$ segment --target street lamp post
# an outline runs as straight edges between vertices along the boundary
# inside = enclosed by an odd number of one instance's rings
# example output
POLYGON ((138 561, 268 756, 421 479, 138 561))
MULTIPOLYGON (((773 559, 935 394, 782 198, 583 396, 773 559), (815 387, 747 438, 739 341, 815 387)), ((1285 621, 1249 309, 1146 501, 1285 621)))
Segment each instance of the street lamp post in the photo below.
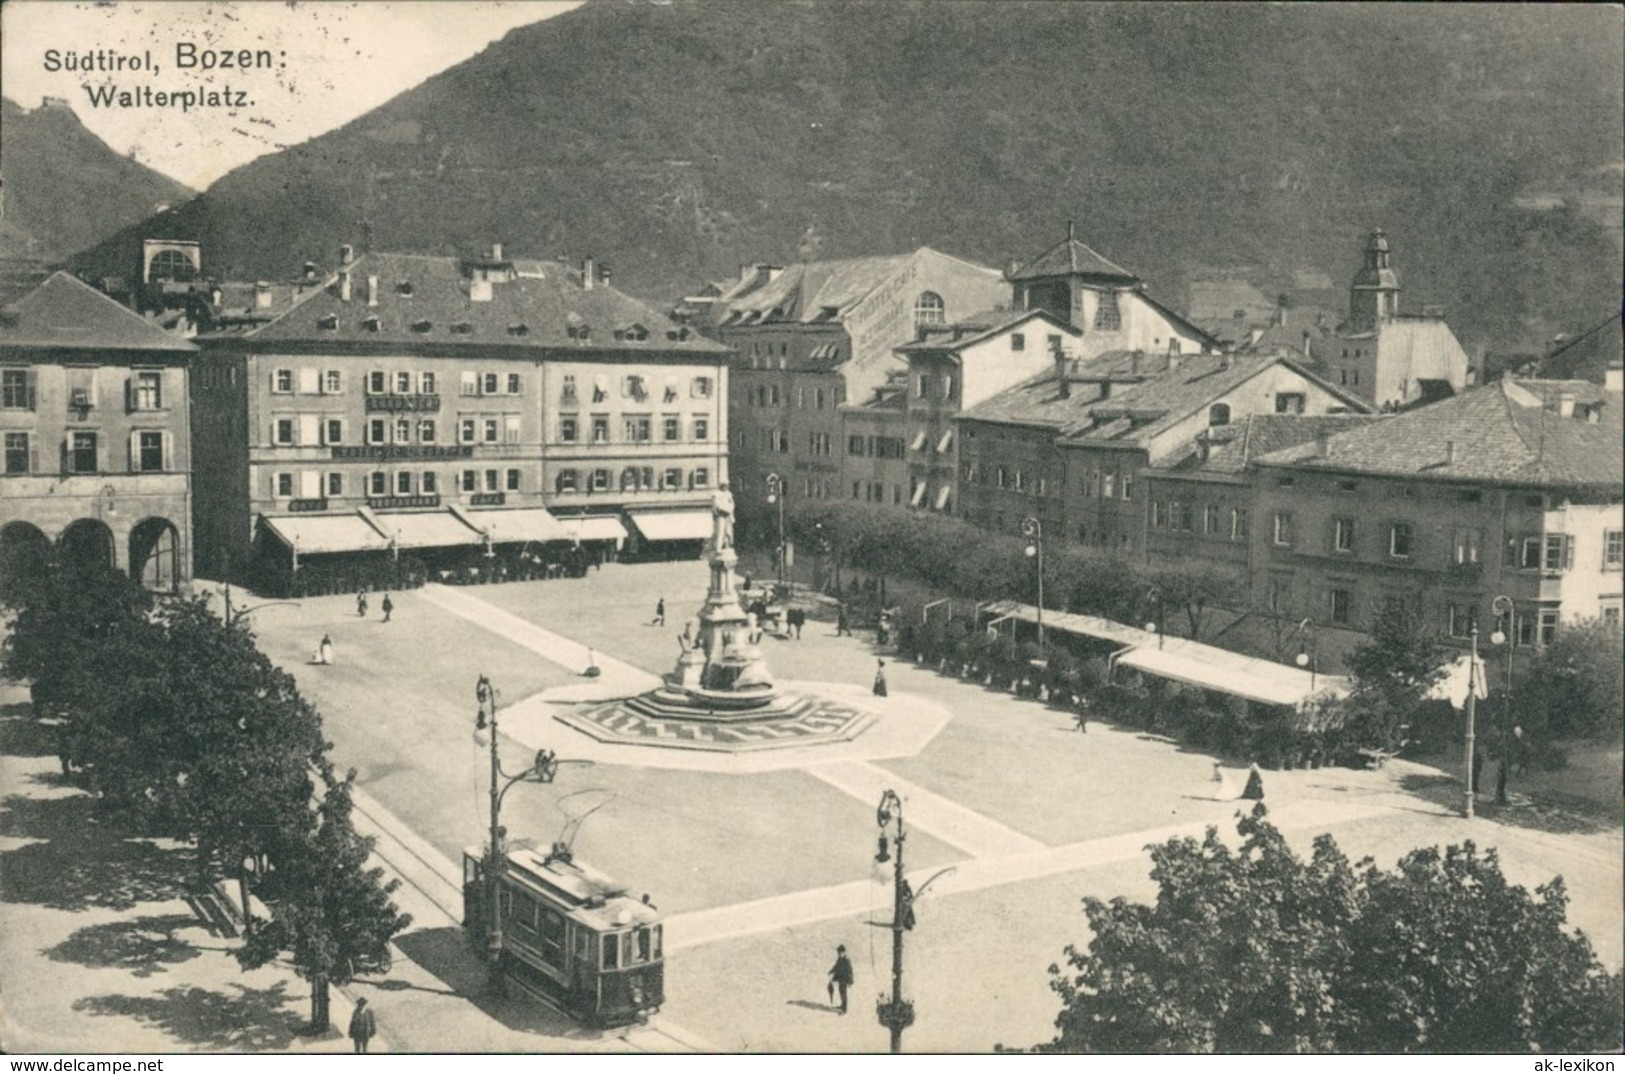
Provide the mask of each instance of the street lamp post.
POLYGON ((1318 669, 1318 638, 1313 621, 1306 617, 1298 626, 1299 649, 1294 662, 1300 667, 1308 667, 1311 675, 1310 694, 1314 694, 1318 669), (1304 646, 1307 639, 1307 648, 1304 646))
POLYGON ((1037 639, 1040 650, 1044 645, 1044 636, 1043 613, 1044 607, 1043 584, 1043 544, 1042 525, 1038 518, 1029 515, 1021 524, 1021 532, 1027 540, 1025 551, 1026 556, 1035 558, 1037 574, 1037 639))
POLYGON ((1498 594, 1492 601, 1492 613, 1496 618, 1496 626, 1490 638, 1492 644, 1505 646, 1503 701, 1500 711, 1500 723, 1499 734, 1501 753, 1497 776, 1496 803, 1503 806, 1508 802, 1506 788, 1511 746, 1508 737, 1510 733, 1513 677, 1513 645, 1515 606, 1512 598, 1498 594))
POLYGON ((1159 587, 1152 587, 1147 594, 1147 602, 1155 604, 1157 611, 1155 622, 1146 623, 1145 630, 1157 632, 1159 650, 1164 648, 1165 612, 1162 595, 1159 587))
POLYGON ((476 726, 476 743, 480 732, 489 732, 490 773, 490 839, 486 869, 486 910, 488 918, 488 971, 491 990, 500 996, 506 989, 502 965, 503 934, 498 896, 502 869, 504 828, 500 824, 501 804, 508 790, 521 781, 552 783, 557 771, 558 761, 554 752, 546 749, 538 750, 531 767, 512 776, 502 769, 499 756, 497 707, 498 693, 486 675, 480 674, 476 686, 477 711, 476 726))
POLYGON ((1470 630, 1470 656, 1468 689, 1465 703, 1464 770, 1465 791, 1463 813, 1465 818, 1472 819, 1475 814, 1475 788, 1474 775, 1476 702, 1481 684, 1481 676, 1478 652, 1479 631, 1475 621, 1470 630))
POLYGON ((785 529, 785 501, 783 481, 775 471, 766 475, 767 490, 767 501, 769 505, 777 504, 777 580, 781 589, 785 585, 787 574, 787 549, 785 529))
POLYGON ((877 822, 881 830, 875 862, 894 861, 894 913, 891 928, 893 935, 891 999, 877 1003, 877 1016, 880 1024, 889 1030, 891 1054, 901 1053, 902 1031, 915 1021, 913 1003, 902 998, 903 952, 903 933, 913 924, 912 893, 904 874, 903 847, 905 835, 901 800, 893 790, 886 789, 877 808, 877 822), (887 826, 895 821, 895 833, 891 838, 896 855, 888 857, 887 826))

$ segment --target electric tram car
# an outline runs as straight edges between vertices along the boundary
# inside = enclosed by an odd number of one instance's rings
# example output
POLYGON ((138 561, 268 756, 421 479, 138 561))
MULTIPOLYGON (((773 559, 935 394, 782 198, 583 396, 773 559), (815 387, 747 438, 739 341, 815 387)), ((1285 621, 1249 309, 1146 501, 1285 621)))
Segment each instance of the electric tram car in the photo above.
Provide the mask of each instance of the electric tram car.
MULTIPOLYGON (((657 1011, 663 1002, 663 944, 661 916, 650 903, 630 897, 625 889, 559 847, 544 855, 526 847, 510 847, 496 885, 501 927, 501 968, 507 982, 591 1026, 627 1025, 657 1011)), ((481 847, 464 850, 464 926, 471 942, 488 957, 487 856, 481 847)))

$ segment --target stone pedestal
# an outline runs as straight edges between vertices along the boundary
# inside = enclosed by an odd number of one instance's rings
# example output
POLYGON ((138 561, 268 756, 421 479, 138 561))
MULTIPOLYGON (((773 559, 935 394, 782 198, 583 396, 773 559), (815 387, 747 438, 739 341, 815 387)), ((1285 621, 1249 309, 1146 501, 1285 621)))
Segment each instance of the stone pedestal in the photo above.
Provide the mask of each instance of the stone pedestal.
POLYGON ((716 708, 753 708, 767 704, 776 696, 772 676, 759 649, 749 640, 752 625, 733 585, 738 557, 733 548, 712 539, 708 557, 710 576, 706 600, 697 618, 696 631, 685 641, 674 671, 666 677, 665 693, 687 694, 694 702, 716 708))

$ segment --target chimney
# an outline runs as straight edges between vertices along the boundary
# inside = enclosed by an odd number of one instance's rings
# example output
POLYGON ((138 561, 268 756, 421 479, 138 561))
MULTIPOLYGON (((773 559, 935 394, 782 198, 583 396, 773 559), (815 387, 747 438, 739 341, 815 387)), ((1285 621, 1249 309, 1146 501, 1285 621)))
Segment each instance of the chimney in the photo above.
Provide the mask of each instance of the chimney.
POLYGON ((1573 418, 1576 400, 1574 394, 1570 392, 1560 392, 1556 397, 1557 409, 1560 417, 1573 418))
POLYGON ((1287 322, 1287 310, 1290 300, 1287 294, 1283 293, 1278 296, 1276 308, 1274 312, 1274 324, 1277 326, 1285 326, 1287 322))
POLYGON ((1070 386, 1068 365, 1065 354, 1059 341, 1052 343, 1052 354, 1059 398, 1067 400, 1070 396, 1070 386))
POLYGON ((339 294, 340 300, 347 303, 352 300, 352 275, 349 269, 345 268, 339 272, 339 294))
POLYGON ((1221 371, 1228 372, 1232 368, 1233 360, 1233 355, 1227 351, 1220 355, 1220 367, 1221 371))
POLYGON ((605 264, 599 267, 598 273, 600 282, 607 287, 611 279, 611 269, 609 265, 605 264))
POLYGON ((1321 431, 1316 433, 1315 442, 1315 456, 1318 458, 1325 458, 1329 457, 1330 451, 1330 433, 1325 431, 1321 431))
POLYGON ((1134 350, 1131 356, 1131 374, 1137 376, 1141 374, 1144 355, 1143 350, 1134 350))
POLYGON ((1312 360, 1312 336, 1310 331, 1305 329, 1302 336, 1302 352, 1305 359, 1312 360))
POLYGON ((303 274, 304 280, 308 282, 316 280, 318 273, 318 267, 313 261, 306 261, 303 266, 303 274))
POLYGON ((255 283, 254 304, 255 309, 268 309, 272 304, 272 297, 270 285, 265 281, 259 281, 255 283))
POLYGON ((489 260, 494 261, 503 261, 503 247, 501 243, 492 243, 490 250, 490 255, 489 260))
POLYGON ((1175 349, 1170 349, 1167 356, 1167 369, 1170 374, 1178 372, 1182 363, 1182 355, 1175 349))
POLYGON ((1456 440, 1445 440, 1445 465, 1453 465, 1456 461, 1456 440))
POLYGON ((340 256, 339 258, 341 267, 350 265, 354 259, 354 253, 352 245, 348 244, 343 244, 340 248, 340 256))
POLYGON ((590 290, 594 287, 595 267, 594 259, 590 257, 584 259, 581 272, 582 286, 584 290, 590 290))
POLYGON ((379 279, 377 275, 368 275, 366 283, 367 305, 370 307, 377 307, 379 299, 379 279))

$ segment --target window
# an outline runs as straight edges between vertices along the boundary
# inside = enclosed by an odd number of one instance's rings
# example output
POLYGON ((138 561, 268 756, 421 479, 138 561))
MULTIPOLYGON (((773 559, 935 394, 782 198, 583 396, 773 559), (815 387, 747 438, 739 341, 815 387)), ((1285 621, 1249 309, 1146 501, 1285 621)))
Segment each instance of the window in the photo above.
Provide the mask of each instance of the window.
POLYGON ((1549 534, 1545 536, 1542 570, 1554 572, 1571 568, 1573 564, 1573 538, 1564 534, 1549 534))
POLYGON ((577 400, 577 387, 575 375, 567 372, 561 376, 561 396, 563 403, 572 404, 577 400))
POLYGON ((1231 409, 1229 405, 1224 403, 1216 403, 1209 409, 1208 422, 1209 427, 1218 427, 1230 424, 1231 418, 1231 409))
POLYGON ((437 429, 436 422, 431 419, 421 419, 418 424, 419 441, 424 444, 435 444, 437 437, 437 429))
POLYGON ((608 490, 610 482, 610 470, 600 468, 592 471, 591 478, 590 491, 596 492, 608 490))
POLYGON ((1451 637, 1462 638, 1469 637, 1477 627, 1477 608, 1470 604, 1451 603, 1448 608, 1448 618, 1447 629, 1451 637))
POLYGON ((1217 505, 1209 504, 1204 507, 1203 531, 1205 535, 1214 535, 1219 533, 1221 522, 1221 511, 1217 505))
POLYGON ((1010 348, 1012 352, 1021 352, 1025 350, 1025 337, 1023 333, 1012 333, 1010 337, 1010 348))
POLYGON ((578 489, 578 476, 576 470, 567 469, 560 472, 556 478, 555 485, 557 493, 575 493, 578 489))
POLYGON ((460 486, 462 492, 469 493, 473 493, 478 491, 478 472, 474 470, 464 470, 460 472, 460 486))
POLYGON ((294 377, 292 369, 278 369, 273 373, 272 384, 272 392, 279 394, 291 394, 294 389, 294 377))
POLYGON ((1329 616, 1332 622, 1340 624, 1346 624, 1350 623, 1352 595, 1348 589, 1334 588, 1329 591, 1329 616))
POLYGON ((1621 570, 1625 562, 1625 531, 1619 530, 1607 530, 1604 535, 1603 570, 1621 570))
POLYGON ((1547 608, 1539 610, 1537 643, 1541 646, 1549 646, 1554 640, 1558 625, 1559 613, 1558 609, 1552 608, 1547 608))
POLYGON ((1101 498, 1112 498, 1114 494, 1115 488, 1116 474, 1112 473, 1102 475, 1101 492, 1101 498))
POLYGON ((1390 526, 1389 556, 1396 558, 1410 558, 1412 550, 1412 527, 1407 523, 1395 523, 1390 526))
POLYGON ((1127 501, 1132 499, 1133 478, 1133 474, 1122 474, 1120 492, 1119 494, 1121 499, 1127 501))
POLYGON ((497 418, 490 417, 482 419, 482 438, 484 443, 498 443, 500 426, 497 418))
POLYGON ((482 375, 481 380, 481 394, 486 395, 494 395, 498 393, 499 383, 499 374, 492 372, 487 372, 482 375))
POLYGON ((368 436, 367 443, 372 444, 384 444, 387 440, 387 423, 385 419, 369 419, 368 424, 368 436))
POLYGON ((507 469, 505 476, 505 491, 516 492, 520 491, 521 471, 518 469, 507 469))
POLYGON ((331 418, 324 421, 324 444, 333 445, 343 444, 343 423, 342 419, 331 418))
POLYGON ((1293 543, 1292 520, 1292 514, 1285 512, 1279 512, 1274 515, 1272 541, 1276 546, 1290 547, 1293 543))
POLYGON ((696 441, 705 441, 709 439, 709 420, 707 415, 695 415, 691 422, 692 439, 696 441))
POLYGON ((1338 517, 1333 519, 1332 550, 1338 553, 1352 553, 1354 549, 1354 539, 1355 523, 1354 519, 1345 517, 1338 517))
POLYGON ((409 471, 397 471, 395 475, 395 491, 398 496, 411 496, 413 487, 413 474, 409 471))
POLYGON ((712 378, 702 376, 693 378, 691 385, 691 395, 695 398, 710 398, 712 393, 712 378))
POLYGON ((916 328, 926 325, 938 325, 946 323, 945 303, 941 295, 931 291, 924 291, 918 296, 914 308, 914 323, 916 328))
POLYGON ((1100 294, 1099 303, 1094 321, 1094 328, 1105 330, 1114 331, 1121 329, 1121 316, 1117 293, 1113 291, 1105 291, 1100 294))
POLYGON ((437 495, 437 474, 433 471, 426 471, 421 474, 420 483, 420 490, 423 495, 437 495))
POLYGON ((1194 505, 1186 503, 1175 503, 1172 507, 1176 526, 1180 531, 1191 532, 1194 528, 1194 505))
POLYGON ((700 489, 709 487, 710 482, 709 471, 707 468, 697 468, 692 475, 692 484, 694 488, 700 489))
POLYGON ((368 394, 378 395, 385 394, 387 389, 386 372, 375 370, 368 373, 367 390, 368 394))
POLYGON ((521 393, 521 375, 518 373, 508 373, 506 381, 506 390, 508 395, 517 395, 521 393))
POLYGON ((1479 561, 1480 532, 1476 529, 1457 528, 1454 533, 1453 544, 1453 563, 1459 566, 1476 565, 1479 561))
POLYGON ((28 432, 5 432, 4 437, 4 473, 9 474, 23 474, 31 472, 33 468, 32 464, 28 432))
POLYGON ((276 445, 287 446, 295 443, 295 420, 291 418, 277 418, 273 424, 273 441, 276 445))
POLYGON ((595 444, 603 444, 608 443, 609 415, 593 415, 591 419, 591 442, 595 444))
POLYGON ((680 469, 672 468, 663 471, 661 482, 661 488, 674 490, 680 488, 682 480, 682 473, 680 469))
POLYGON ((1248 538, 1250 533, 1250 510, 1246 508, 1232 508, 1230 515, 1230 540, 1244 540, 1248 538))
POLYGON ((1016 469, 1013 476, 1013 487, 1015 491, 1025 491, 1027 484, 1026 476, 1022 470, 1016 469))
POLYGON ((35 404, 30 372, 22 369, 7 369, 0 372, 0 407, 7 409, 33 409, 35 404))
POLYGON ((623 431, 625 440, 632 443, 648 443, 651 439, 651 418, 647 415, 628 415, 623 418, 623 431))
POLYGON ((1161 528, 1166 525, 1167 517, 1164 502, 1159 500, 1153 500, 1151 503, 1150 524, 1151 528, 1161 528))
POLYGON ((475 418, 461 418, 458 425, 459 433, 459 442, 465 444, 471 444, 475 442, 477 437, 477 423, 475 418))
POLYGON ((369 475, 369 495, 375 497, 388 496, 387 474, 382 471, 371 471, 369 475))
POLYGON ((463 371, 460 375, 459 394, 466 397, 478 395, 478 374, 471 371, 463 371))
POLYGON ((394 392, 397 394, 411 394, 413 381, 412 374, 407 371, 399 371, 395 373, 394 382, 394 392))
POLYGON ((561 415, 559 429, 560 441, 568 443, 573 443, 577 441, 579 436, 579 421, 577 415, 561 415))
POLYGON ((663 438, 667 442, 679 440, 681 435, 681 423, 679 415, 665 415, 662 420, 663 438))
POLYGON ((161 380, 162 375, 159 371, 137 371, 132 379, 131 409, 148 411, 160 409, 162 405, 161 380))
POLYGON ((164 450, 164 434, 159 431, 140 431, 135 434, 136 448, 135 469, 141 472, 161 472, 165 469, 164 450))
POLYGON ((437 394, 437 383, 436 374, 431 371, 425 371, 419 375, 419 390, 422 395, 433 395, 437 394))
POLYGON ((275 495, 279 497, 292 497, 294 493, 294 475, 290 473, 279 473, 274 476, 275 486, 275 495))
POLYGON ((394 443, 411 443, 412 424, 411 418, 397 418, 394 424, 394 443))
POLYGON ((631 398, 638 401, 644 401, 647 397, 647 391, 644 377, 640 375, 627 375, 623 377, 622 392, 623 397, 631 398))
POLYGON ((1304 393, 1281 392, 1276 394, 1275 401, 1275 412, 1279 414, 1304 414, 1306 398, 1304 393))
POLYGON ((503 438, 505 443, 518 443, 521 438, 521 416, 516 414, 504 415, 503 422, 503 438))

